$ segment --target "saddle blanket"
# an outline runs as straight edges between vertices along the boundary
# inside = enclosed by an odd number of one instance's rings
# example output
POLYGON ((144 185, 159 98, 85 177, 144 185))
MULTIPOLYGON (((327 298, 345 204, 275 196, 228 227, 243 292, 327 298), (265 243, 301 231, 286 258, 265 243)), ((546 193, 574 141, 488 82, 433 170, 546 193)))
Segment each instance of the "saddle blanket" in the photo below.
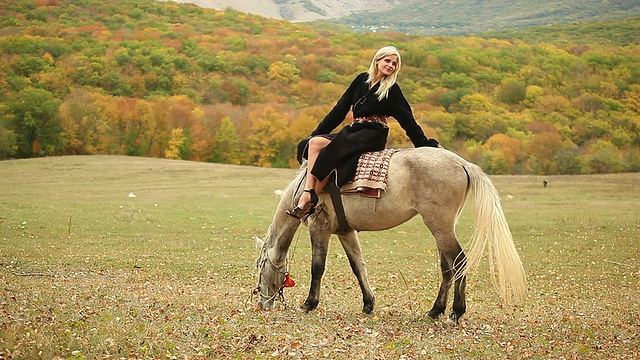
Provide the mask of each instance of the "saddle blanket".
POLYGON ((383 191, 386 191, 389 164, 391 157, 399 149, 385 149, 381 151, 363 153, 359 158, 357 167, 353 181, 346 183, 341 189, 341 194, 358 194, 370 197, 380 198, 383 191))

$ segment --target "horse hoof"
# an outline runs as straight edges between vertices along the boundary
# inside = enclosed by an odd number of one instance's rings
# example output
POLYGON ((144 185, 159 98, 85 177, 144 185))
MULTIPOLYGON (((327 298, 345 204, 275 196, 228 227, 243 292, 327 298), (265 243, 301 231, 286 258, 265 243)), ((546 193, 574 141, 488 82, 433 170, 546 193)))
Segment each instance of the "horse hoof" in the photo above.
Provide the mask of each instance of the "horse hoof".
POLYGON ((459 326, 459 322, 460 316, 454 313, 452 313, 449 318, 445 321, 445 324, 449 327, 455 327, 459 326))
POLYGON ((373 308, 371 307, 365 307, 362 309, 362 313, 366 315, 371 315, 373 312, 373 308))
POLYGON ((428 317, 434 320, 435 320, 443 313, 442 311, 431 309, 427 314, 428 317))
POLYGON ((304 312, 307 313, 308 313, 314 310, 317 306, 318 305, 314 305, 303 303, 299 308, 299 310, 304 312))
POLYGON ((454 320, 450 318, 448 318, 442 323, 444 328, 454 328, 458 326, 458 323, 454 320))

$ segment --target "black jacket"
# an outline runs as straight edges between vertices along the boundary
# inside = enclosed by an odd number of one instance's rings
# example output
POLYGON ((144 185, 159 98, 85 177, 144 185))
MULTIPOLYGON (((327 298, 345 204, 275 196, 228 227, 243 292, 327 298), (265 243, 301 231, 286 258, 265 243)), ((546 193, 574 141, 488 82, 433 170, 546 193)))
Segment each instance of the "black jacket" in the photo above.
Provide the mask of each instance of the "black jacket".
MULTIPOLYGON (((333 138, 332 142, 324 149, 320 153, 311 173, 319 179, 323 181, 332 171, 337 170, 337 185, 341 186, 353 178, 359 155, 365 152, 383 150, 387 144, 388 128, 376 123, 359 123, 344 127, 338 134, 329 134, 343 122, 348 112, 352 109, 354 118, 373 116, 391 116, 397 120, 415 147, 426 146, 438 147, 438 142, 434 139, 428 139, 414 117, 411 109, 398 84, 394 84, 389 91, 388 97, 379 102, 375 92, 380 87, 377 83, 371 90, 366 82, 368 73, 361 73, 353 81, 332 109, 312 133, 311 137, 321 135, 333 138)), ((308 138, 299 144, 297 160, 301 161, 305 157, 308 138)))

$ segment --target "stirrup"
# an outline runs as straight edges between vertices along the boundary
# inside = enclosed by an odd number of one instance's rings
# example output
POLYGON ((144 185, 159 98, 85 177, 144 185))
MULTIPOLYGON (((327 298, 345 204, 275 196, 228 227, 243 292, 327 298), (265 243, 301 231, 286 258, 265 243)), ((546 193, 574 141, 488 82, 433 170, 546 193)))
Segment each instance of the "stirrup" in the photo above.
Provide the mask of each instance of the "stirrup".
POLYGON ((298 206, 291 210, 286 210, 287 214, 295 218, 300 220, 306 216, 307 217, 311 215, 315 212, 315 208, 318 202, 318 198, 316 193, 314 189, 305 189, 304 192, 310 193, 311 199, 309 203, 302 208, 298 206))

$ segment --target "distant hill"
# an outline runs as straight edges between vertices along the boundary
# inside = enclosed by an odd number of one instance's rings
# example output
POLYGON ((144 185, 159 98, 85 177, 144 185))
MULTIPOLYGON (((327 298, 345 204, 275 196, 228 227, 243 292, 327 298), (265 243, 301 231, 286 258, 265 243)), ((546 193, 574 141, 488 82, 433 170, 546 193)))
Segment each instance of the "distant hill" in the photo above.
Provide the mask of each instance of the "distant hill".
POLYGON ((530 44, 541 43, 549 43, 558 46, 575 45, 590 46, 598 45, 605 46, 626 46, 630 44, 640 44, 640 22, 636 19, 603 21, 575 24, 566 24, 547 26, 532 27, 524 29, 495 31, 477 34, 479 36, 488 39, 501 39, 505 40, 518 39, 530 44))
POLYGON ((368 11, 377 11, 389 9, 399 5, 400 1, 396 0, 306 0, 302 1, 298 0, 262 0, 258 1, 246 0, 172 0, 178 3, 188 3, 207 8, 212 8, 218 10, 224 10, 229 8, 243 12, 276 19, 298 22, 332 19, 343 17, 352 14, 368 11))
POLYGON ((640 17, 640 2, 635 0, 487 0, 464 1, 420 0, 409 1, 387 0, 262 0, 258 2, 246 0, 174 0, 181 3, 190 3, 203 7, 221 10, 232 8, 239 11, 292 22, 325 21, 345 26, 354 30, 363 32, 392 31, 410 34, 431 36, 436 35, 459 35, 524 28, 554 24, 565 24, 640 17))
POLYGON ((474 1, 413 1, 407 4, 399 5, 388 10, 377 12, 363 12, 340 18, 333 22, 361 31, 367 31, 383 26, 387 29, 400 32, 421 35, 461 35, 509 29, 517 29, 554 24, 565 24, 640 17, 640 2, 635 0, 561 0, 478 0, 474 1))

